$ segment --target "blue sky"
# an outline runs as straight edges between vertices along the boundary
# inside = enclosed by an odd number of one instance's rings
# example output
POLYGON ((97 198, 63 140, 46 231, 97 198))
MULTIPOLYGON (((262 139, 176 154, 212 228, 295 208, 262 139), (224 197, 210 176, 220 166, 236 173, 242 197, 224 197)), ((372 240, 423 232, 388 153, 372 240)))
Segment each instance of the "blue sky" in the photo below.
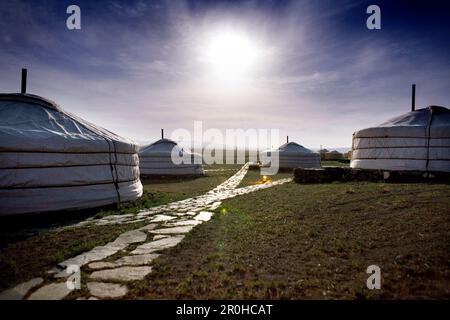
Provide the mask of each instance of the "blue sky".
POLYGON ((279 128, 281 134, 306 146, 316 148, 322 145, 328 148, 350 146, 352 131, 376 124, 410 110, 410 83, 417 83, 417 105, 424 106, 434 104, 450 106, 450 5, 443 1, 320 1, 95 1, 61 1, 4 1, 0 3, 0 92, 15 92, 19 89, 20 67, 29 68, 29 91, 57 101, 63 108, 119 134, 140 141, 151 141, 157 138, 162 127, 168 132, 178 128, 193 129, 193 120, 203 120, 205 128, 279 128), (208 41, 227 28, 245 35, 258 49, 260 59, 243 81, 231 85, 213 77, 210 65, 202 58, 208 41), (82 30, 71 31, 66 28, 66 7, 71 4, 80 5, 82 30), (366 8, 371 4, 380 5, 382 29, 371 31, 366 28, 366 8))

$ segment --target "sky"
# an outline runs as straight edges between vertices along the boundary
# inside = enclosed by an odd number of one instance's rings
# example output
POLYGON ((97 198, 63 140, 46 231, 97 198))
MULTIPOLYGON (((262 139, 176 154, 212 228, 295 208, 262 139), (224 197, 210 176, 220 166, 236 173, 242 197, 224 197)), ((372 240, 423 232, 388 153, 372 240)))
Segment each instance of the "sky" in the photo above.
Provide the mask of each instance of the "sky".
POLYGON ((294 141, 311 148, 349 147, 354 130, 376 125, 410 110, 411 84, 417 83, 417 107, 432 105, 450 106, 450 6, 447 1, 362 1, 357 0, 239 1, 187 1, 183 0, 151 1, 132 0, 128 1, 12 1, 0 1, 0 92, 17 92, 20 87, 20 68, 28 68, 28 92, 40 95, 55 101, 64 109, 118 134, 142 143, 157 140, 163 127, 167 136, 176 129, 193 130, 195 120, 203 121, 203 129, 214 128, 223 132, 227 129, 280 129, 280 145, 287 135, 294 141), (377 4, 381 10, 381 30, 369 30, 366 26, 367 6, 377 4), (68 30, 66 8, 73 3, 81 8, 81 30, 68 30))

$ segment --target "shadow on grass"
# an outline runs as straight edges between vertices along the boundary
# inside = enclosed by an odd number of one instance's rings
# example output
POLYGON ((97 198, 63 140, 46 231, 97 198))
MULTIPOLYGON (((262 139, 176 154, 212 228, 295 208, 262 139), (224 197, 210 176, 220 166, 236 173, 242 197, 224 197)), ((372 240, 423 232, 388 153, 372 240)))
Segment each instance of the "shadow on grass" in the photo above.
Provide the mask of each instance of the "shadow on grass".
POLYGON ((99 208, 95 208, 80 210, 69 210, 37 213, 25 214, 2 217, 0 225, 0 248, 12 242, 18 241, 27 238, 45 230, 71 225, 77 223, 95 215, 103 211, 117 210, 119 205, 115 204, 114 205, 104 206, 99 208))
POLYGON ((143 195, 134 201, 81 210, 65 210, 8 216, 0 218, 0 248, 12 243, 19 241, 48 230, 72 225, 90 218, 99 219, 111 215, 136 213, 142 210, 180 200, 208 191, 209 189, 227 178, 226 176, 212 175, 206 175, 202 176, 193 176, 177 177, 161 176, 141 179, 144 188, 143 195), (209 182, 213 185, 202 185, 209 182), (163 188, 158 188, 162 186, 168 186, 163 188))
POLYGON ((184 176, 162 175, 149 175, 141 176, 141 181, 143 185, 162 184, 166 184, 182 182, 187 182, 192 181, 210 176, 205 174, 206 175, 188 175, 184 176))

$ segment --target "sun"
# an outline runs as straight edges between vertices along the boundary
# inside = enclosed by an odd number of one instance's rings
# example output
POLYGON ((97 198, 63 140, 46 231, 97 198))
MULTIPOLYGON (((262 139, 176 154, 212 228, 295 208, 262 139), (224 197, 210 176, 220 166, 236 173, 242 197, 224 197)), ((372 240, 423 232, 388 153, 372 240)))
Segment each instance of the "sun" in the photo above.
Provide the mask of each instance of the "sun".
POLYGON ((224 32, 219 32, 211 36, 204 52, 204 60, 209 63, 213 72, 220 78, 226 80, 237 80, 249 74, 256 66, 259 56, 259 51, 257 47, 246 34, 233 31, 226 31, 224 32))

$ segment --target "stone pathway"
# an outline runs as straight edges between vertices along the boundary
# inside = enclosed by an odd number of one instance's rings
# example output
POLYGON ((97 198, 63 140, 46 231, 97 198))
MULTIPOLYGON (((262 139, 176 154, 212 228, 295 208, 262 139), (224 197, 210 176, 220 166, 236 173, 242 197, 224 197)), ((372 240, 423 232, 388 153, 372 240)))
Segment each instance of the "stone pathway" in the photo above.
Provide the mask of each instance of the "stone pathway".
POLYGON ((220 207, 223 200, 293 181, 291 178, 240 188, 236 188, 245 176, 248 170, 249 165, 245 164, 237 173, 215 188, 203 195, 144 210, 136 214, 112 215, 99 219, 90 218, 70 227, 87 227, 91 225, 106 225, 148 222, 145 226, 134 230, 128 231, 120 235, 113 241, 61 262, 54 269, 47 271, 51 279, 36 278, 0 293, 0 299, 22 299, 28 295, 28 299, 52 300, 66 298, 74 289, 73 284, 81 268, 84 275, 80 285, 89 292, 89 296, 78 299, 105 299, 119 298, 124 296, 128 293, 127 283, 141 280, 152 271, 151 263, 165 250, 174 247, 183 240, 185 234, 189 232, 196 226, 211 219, 214 210, 220 207), (119 258, 111 259, 115 254, 121 254, 119 258))

